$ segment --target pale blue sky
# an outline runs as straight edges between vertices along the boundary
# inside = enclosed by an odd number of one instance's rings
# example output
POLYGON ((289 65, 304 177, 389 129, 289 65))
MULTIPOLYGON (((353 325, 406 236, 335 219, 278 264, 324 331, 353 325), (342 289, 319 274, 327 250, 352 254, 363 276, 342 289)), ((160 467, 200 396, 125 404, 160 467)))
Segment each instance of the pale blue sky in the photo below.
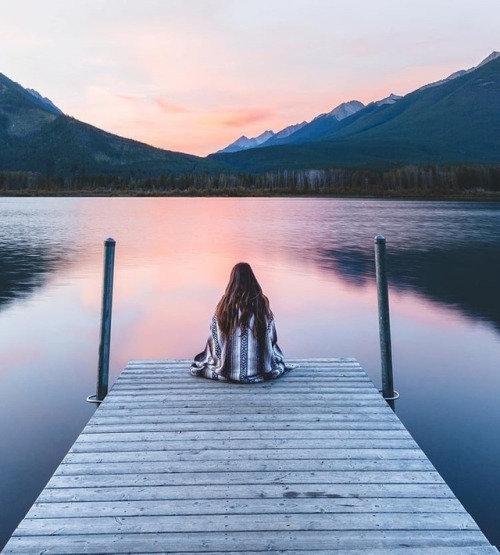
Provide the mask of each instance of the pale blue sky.
POLYGON ((169 149, 205 155, 225 146, 241 135, 254 136, 269 128, 275 131, 330 110, 342 102, 357 99, 366 103, 394 93, 404 94, 424 84, 477 64, 494 50, 500 50, 500 0, 451 1, 365 0, 56 0, 2 0, 0 22, 0 72, 48 97, 66 113, 109 131, 169 149))

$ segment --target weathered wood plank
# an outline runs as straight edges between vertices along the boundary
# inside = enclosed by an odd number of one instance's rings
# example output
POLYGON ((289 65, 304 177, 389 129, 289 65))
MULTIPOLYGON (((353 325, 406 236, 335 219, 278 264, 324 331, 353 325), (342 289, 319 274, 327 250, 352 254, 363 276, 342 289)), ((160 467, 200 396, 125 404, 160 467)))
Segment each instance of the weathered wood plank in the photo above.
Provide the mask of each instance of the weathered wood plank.
MULTIPOLYGON (((435 471, 428 460, 406 460, 396 459, 382 460, 350 459, 314 459, 310 460, 290 459, 282 460, 278 459, 250 460, 239 458, 231 462, 231 472, 262 472, 267 471, 280 472, 303 471, 311 472, 326 471, 344 472, 348 471, 361 473, 367 471, 390 472, 399 472, 403 471, 418 472, 435 471)), ((220 461, 207 460, 191 461, 174 461, 162 462, 156 461, 148 462, 133 460, 126 462, 97 462, 95 456, 94 460, 85 463, 63 462, 56 471, 54 475, 77 476, 92 475, 147 474, 216 472, 220 472, 226 466, 220 461)))
POLYGON ((455 498, 325 498, 305 498, 273 499, 207 499, 197 502, 183 499, 166 502, 162 500, 148 501, 144 500, 110 501, 106 502, 90 501, 83 503, 62 502, 42 503, 35 503, 29 514, 29 518, 71 518, 109 516, 199 515, 208 514, 214 515, 237 514, 276 514, 283 512, 299 514, 319 513, 348 513, 352 514, 363 513, 463 513, 463 506, 455 498))
POLYGON ((300 460, 304 465, 304 461, 355 460, 364 460, 383 461, 392 460, 405 462, 418 461, 427 461, 425 454, 417 449, 393 449, 388 447, 380 449, 331 449, 319 448, 297 449, 292 452, 285 449, 252 449, 236 450, 206 449, 186 450, 118 451, 99 451, 92 452, 70 451, 63 461, 64 463, 103 462, 110 462, 114 463, 136 461, 179 462, 200 461, 204 462, 215 461, 221 461, 234 462, 248 459, 252 461, 267 460, 287 461, 292 459, 300 460))
POLYGON ((256 419, 247 417, 236 420, 217 418, 210 420, 191 418, 176 419, 172 420, 170 416, 132 417, 127 418, 113 417, 94 419, 92 424, 88 425, 85 430, 87 435, 98 434, 149 431, 169 432, 196 431, 209 431, 215 429, 227 431, 259 430, 264 431, 274 430, 278 431, 287 430, 303 431, 334 430, 354 430, 358 431, 377 430, 404 430, 403 424, 366 416, 365 418, 322 421, 320 417, 312 419, 298 419, 293 422, 281 415, 277 415, 273 422, 269 423, 268 419, 262 418, 256 419))
POLYGON ((401 549, 402 543, 408 548, 421 550, 423 548, 456 546, 471 547, 487 545, 483 535, 477 531, 461 530, 457 531, 415 530, 411 532, 395 530, 346 531, 341 534, 334 534, 330 531, 315 531, 301 530, 296 532, 284 531, 263 534, 262 532, 218 532, 207 534, 166 533, 144 534, 108 534, 77 536, 16 536, 7 547, 6 554, 23 552, 28 553, 42 553, 40 546, 43 541, 43 554, 94 553, 108 554, 113 553, 205 553, 209 552, 234 553, 249 551, 282 553, 297 550, 308 551, 313 554, 323 551, 330 552, 358 549, 371 553, 376 549, 388 551, 394 548, 401 549))
POLYGON ((275 422, 271 423, 261 420, 246 418, 247 414, 230 421, 227 415, 213 414, 198 416, 198 412, 195 418, 175 418, 175 414, 125 418, 113 417, 100 418, 91 420, 85 432, 86 436, 101 434, 140 433, 142 428, 147 433, 177 434, 183 431, 190 432, 210 433, 214 428, 229 433, 244 433, 249 431, 250 435, 260 432, 276 431, 291 432, 304 435, 306 431, 324 431, 332 434, 336 432, 342 433, 376 431, 388 433, 404 432, 404 427, 398 422, 385 421, 378 418, 362 418, 346 420, 340 419, 336 421, 326 422, 319 419, 290 421, 286 420, 287 415, 277 414, 275 422), (280 422, 277 417, 283 418, 280 422), (202 416, 207 416, 206 420, 202 416))
POLYGON ((292 451, 299 449, 312 449, 320 447, 333 450, 340 449, 410 449, 417 449, 416 444, 412 438, 394 439, 331 439, 327 441, 322 441, 305 439, 299 440, 274 439, 264 440, 255 439, 250 442, 246 440, 226 440, 222 438, 204 442, 202 447, 196 440, 188 441, 139 441, 131 442, 119 441, 97 442, 83 442, 79 441, 73 445, 69 452, 97 452, 174 450, 172 451, 187 450, 236 450, 243 451, 247 449, 282 449, 292 451))
MULTIPOLYGON (((173 399, 169 399, 141 400, 136 402, 133 398, 127 399, 109 401, 106 405, 105 411, 108 407, 115 410, 124 408, 143 409, 151 408, 158 409, 166 408, 182 410, 183 409, 195 410, 199 409, 220 412, 227 409, 227 402, 207 399, 195 401, 180 401, 173 399)), ((340 399, 302 400, 295 401, 295 406, 299 406, 305 409, 312 409, 329 411, 336 407, 350 408, 352 407, 367 408, 380 406, 380 401, 375 397, 368 399, 351 399, 346 394, 345 399, 339 395, 340 399)), ((284 400, 278 401, 272 405, 264 405, 256 398, 254 399, 245 399, 238 403, 238 411, 243 412, 249 412, 253 413, 259 411, 268 413, 291 412, 296 412, 298 409, 293 407, 284 400)))
POLYGON ((435 471, 381 471, 310 471, 306 472, 292 471, 273 471, 243 472, 235 471, 221 466, 219 472, 173 473, 110 474, 106 475, 97 474, 76 476, 56 474, 51 478, 46 488, 97 487, 101 486, 114 487, 129 487, 143 485, 150 487, 162 486, 167 481, 173 485, 179 486, 190 485, 204 486, 219 485, 231 485, 285 484, 291 486, 298 484, 302 485, 311 484, 407 484, 411 483, 426 484, 439 484, 444 482, 440 475, 435 471))
POLYGON ((271 423, 267 414, 256 413, 251 415, 244 413, 235 413, 228 409, 224 412, 210 413, 203 413, 187 411, 182 412, 165 410, 135 410, 127 408, 115 411, 110 410, 100 410, 96 412, 85 428, 85 430, 104 425, 120 424, 125 425, 137 423, 155 423, 169 422, 173 424, 195 423, 206 424, 211 429, 216 425, 223 424, 227 426, 244 426, 247 430, 251 425, 266 426, 277 426, 288 425, 292 427, 312 424, 317 429, 324 425, 331 426, 352 422, 357 423, 364 423, 369 427, 372 423, 384 424, 392 428, 405 428, 400 420, 392 411, 381 410, 367 411, 351 410, 347 412, 341 412, 337 409, 329 413, 319 412, 295 412, 291 414, 278 413, 274 415, 271 423), (232 420, 227 418, 229 414, 233 416, 232 420))
MULTIPOLYGON (((132 403, 116 405, 103 403, 99 408, 98 418, 121 415, 125 418, 127 414, 134 414, 138 416, 147 415, 166 415, 174 417, 178 415, 200 415, 209 417, 214 415, 228 418, 229 413, 228 405, 216 407, 209 403, 199 407, 190 406, 174 407, 156 403, 152 406, 146 406, 132 403)), ((300 414, 331 415, 349 413, 359 415, 374 415, 389 414, 390 410, 386 405, 374 404, 357 406, 352 404, 338 402, 334 404, 311 404, 307 406, 301 405, 300 414)), ((279 415, 292 417, 297 415, 297 407, 283 405, 276 409, 273 405, 261 406, 256 410, 254 406, 238 404, 238 411, 236 415, 234 412, 230 415, 237 420, 249 416, 256 416, 263 415, 267 417, 270 413, 274 417, 279 415)))
MULTIPOLYGON (((414 548, 402 547, 404 548, 390 547, 390 555, 489 555, 498 553, 497 549, 490 546, 472 547, 451 547, 424 547, 414 548)), ((296 550, 287 550, 285 555, 310 555, 312 551, 296 550)), ((369 549, 370 555, 387 555, 389 549, 385 548, 383 549, 369 549)), ((349 549, 348 555, 366 555, 367 549, 349 549)), ((238 555, 256 555, 264 551, 238 551, 238 555)), ((327 550, 314 550, 315 555, 326 555, 332 553, 332 548, 327 550)), ((224 552, 215 552, 203 552, 207 555, 220 555, 224 552)))
MULTIPOLYGON (((226 404, 229 398, 232 402, 247 403, 256 406, 270 401, 263 399, 262 393, 256 391, 236 389, 229 394, 225 393, 218 394, 216 399, 207 399, 207 395, 198 393, 194 394, 180 394, 172 395, 168 393, 157 393, 153 391, 136 394, 116 391, 109 402, 116 404, 130 402, 138 403, 150 401, 160 403, 175 402, 176 404, 187 403, 195 405, 199 403, 226 404)), ((339 401, 345 401, 347 396, 350 401, 370 402, 380 403, 380 394, 371 388, 369 391, 338 393, 331 393, 327 391, 320 393, 301 392, 296 394, 285 392, 272 392, 274 405, 278 406, 283 403, 289 406, 290 402, 299 403, 306 401, 310 403, 320 402, 325 403, 339 401)))
MULTIPOLYGON (((387 429, 383 430, 363 429, 336 429, 308 430, 308 431, 283 428, 272 430, 274 429, 224 430, 224 437, 226 441, 241 440, 303 440, 306 436, 308 441, 315 440, 322 440, 326 441, 343 439, 374 440, 397 439, 408 440, 408 435, 405 429, 387 429)), ((147 430, 136 432, 125 432, 119 431, 95 433, 82 433, 78 439, 79 443, 114 442, 125 442, 144 441, 151 442, 160 441, 164 442, 176 441, 180 438, 184 441, 213 441, 220 438, 220 429, 191 431, 187 429, 178 431, 162 430, 153 431, 147 430)))
MULTIPOLYGON (((415 548, 409 547, 400 548, 396 547, 392 547, 380 549, 369 549, 370 555, 387 555, 389 549, 391 555, 489 555, 499 553, 496 549, 490 546, 482 546, 478 547, 419 547, 415 548)), ((325 550, 321 549, 309 550, 298 550, 294 549, 286 550, 287 555, 309 555, 313 553, 316 555, 328 555, 341 550, 329 548, 325 550)), ((277 554, 281 555, 285 552, 281 550, 278 551, 265 548, 259 551, 237 550, 238 555, 256 555, 264 553, 277 554)), ((133 549, 122 552, 114 550, 110 552, 117 555, 130 555, 130 553, 145 553, 139 546, 138 550, 133 549)), ((354 549, 348 548, 349 555, 366 555, 368 549, 354 549)), ((196 553, 203 553, 206 555, 227 555, 228 551, 196 551, 196 553)), ((111 553, 108 551, 104 551, 97 547, 98 551, 93 551, 93 544, 79 553, 111 553)), ((43 555, 53 553, 68 553, 50 549, 43 552, 43 555)), ((166 553, 160 547, 158 552, 148 547, 148 553, 166 553)), ((197 555, 193 552, 176 550, 175 552, 191 555, 197 555)), ((29 553, 42 553, 39 551, 31 551, 30 549, 29 553)), ((236 553, 232 548, 231 553, 236 553)))
MULTIPOLYGON (((367 393, 374 394, 373 385, 369 382, 361 380, 357 382, 347 381, 342 383, 316 384, 301 385, 293 386, 291 385, 285 388, 273 388, 272 392, 276 395, 282 393, 289 395, 294 395, 331 394, 340 394, 344 395, 350 393, 360 394, 367 393)), ((186 396, 187 392, 199 395, 204 392, 213 394, 214 390, 210 388, 197 387, 196 383, 191 383, 187 384, 181 383, 175 387, 161 383, 145 383, 141 381, 141 385, 134 386, 134 383, 119 383, 113 387, 115 395, 144 395, 148 394, 161 395, 176 395, 186 396)), ((247 394, 251 393, 256 397, 258 393, 248 391, 248 385, 246 389, 236 388, 232 391, 225 389, 216 393, 222 397, 232 397, 237 393, 243 393, 247 394)))
POLYGON ((403 431, 402 427, 394 423, 383 422, 340 422, 334 425, 322 424, 315 422, 283 423, 282 427, 274 426, 261 422, 235 422, 226 420, 218 422, 182 422, 178 423, 160 422, 143 422, 122 424, 118 423, 106 423, 96 422, 86 427, 86 435, 106 434, 147 432, 168 433, 172 434, 186 432, 196 433, 201 432, 209 432, 215 428, 219 431, 230 432, 250 432, 291 431, 297 433, 325 431, 340 431, 344 432, 351 431, 367 432, 384 431, 403 431))
MULTIPOLYGON (((265 391, 271 389, 275 391, 300 389, 307 390, 314 388, 329 387, 342 387, 350 384, 354 387, 359 384, 365 387, 372 383, 365 373, 349 373, 344 372, 312 377, 301 374, 285 376, 285 384, 281 383, 266 382, 259 384, 238 384, 232 383, 232 390, 245 389, 253 389, 257 387, 265 391)), ((214 391, 225 391, 224 382, 211 381, 189 375, 171 377, 160 371, 154 375, 138 372, 135 376, 120 377, 113 387, 127 387, 157 385, 162 385, 171 389, 188 388, 214 391)))
MULTIPOLYGON (((309 531, 327 530, 341 534, 347 531, 359 530, 372 531, 387 529, 395 531, 417 529, 422 531, 429 530, 449 531, 463 530, 479 530, 472 518, 465 513, 365 513, 349 514, 341 513, 331 514, 327 513, 317 514, 313 513, 306 516, 287 512, 278 515, 253 513, 255 514, 205 515, 202 522, 197 515, 179 515, 132 516, 112 517, 102 516, 98 518, 86 517, 84 524, 96 534, 139 534, 166 533, 174 530, 178 533, 207 532, 248 532, 301 531, 305 528, 309 531)), ((40 519, 25 518, 14 535, 26 536, 51 535, 63 536, 82 534, 82 518, 68 518, 62 517, 55 519, 48 518, 40 519)))
POLYGON ((213 499, 294 499, 303 497, 316 499, 327 498, 428 498, 455 498, 446 484, 309 484, 303 485, 299 484, 231 485, 215 485, 211 484, 204 486, 202 491, 198 485, 188 485, 184 486, 168 485, 149 487, 140 486, 118 487, 52 488, 46 487, 37 501, 44 502, 71 502, 139 500, 157 500, 180 499, 202 500, 213 499))
MULTIPOLYGON (((311 386, 318 386, 323 383, 332 386, 349 383, 370 383, 368 377, 363 372, 337 371, 339 372, 315 371, 314 376, 307 373, 302 373, 298 372, 294 375, 291 373, 286 375, 286 384, 272 381, 273 380, 257 384, 244 384, 232 383, 232 390, 245 389, 253 389, 257 388, 265 390, 271 389, 275 390, 287 388, 301 388, 305 389, 311 386)), ((151 384, 162 383, 167 383, 173 388, 182 386, 189 387, 201 387, 206 389, 219 390, 223 391, 225 382, 206 380, 204 378, 193 376, 186 371, 183 375, 174 374, 172 377, 160 370, 153 371, 140 371, 120 377, 116 382, 117 386, 128 384, 141 383, 151 384)))

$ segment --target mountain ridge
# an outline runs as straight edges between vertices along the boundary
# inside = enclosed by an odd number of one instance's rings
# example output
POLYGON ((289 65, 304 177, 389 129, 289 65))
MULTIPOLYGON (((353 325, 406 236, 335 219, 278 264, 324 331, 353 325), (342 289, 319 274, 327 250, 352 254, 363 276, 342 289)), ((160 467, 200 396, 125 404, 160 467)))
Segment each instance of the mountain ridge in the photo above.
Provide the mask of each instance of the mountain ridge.
POLYGON ((258 136, 253 138, 249 138, 243 135, 238 139, 223 149, 219 150, 218 153, 229 153, 256 147, 265 142, 276 134, 271 130, 267 130, 258 136))
POLYGON ((329 126, 322 120, 323 127, 316 126, 314 133, 306 134, 312 127, 306 126, 290 137, 288 143, 264 148, 252 149, 228 156, 212 155, 241 171, 273 171, 283 169, 303 169, 335 167, 389 167, 404 164, 500 164, 500 55, 489 56, 490 60, 452 79, 446 79, 437 86, 420 88, 391 103, 371 103, 355 113, 329 126))
MULTIPOLYGON (((343 125, 338 125, 338 123, 347 117, 350 117, 361 110, 366 109, 372 111, 377 108, 387 104, 393 104, 408 95, 401 96, 391 93, 390 95, 380 100, 371 102, 365 106, 365 105, 355 100, 344 102, 339 105, 330 112, 318 115, 309 122, 307 122, 294 132, 281 139, 277 139, 277 133, 266 141, 261 141, 257 144, 245 146, 238 150, 243 150, 251 148, 266 148, 271 146, 275 146, 289 144, 301 144, 312 141, 325 140, 335 134, 336 131, 342 129, 343 125), (337 114, 342 114, 340 118, 328 119, 329 116, 334 116, 337 114), (344 108, 352 105, 357 107, 351 111, 344 108)), ((500 58, 500 52, 494 51, 492 53, 475 66, 466 70, 460 70, 453 73, 444 79, 425 85, 407 94, 433 87, 440 86, 452 80, 474 71, 482 67, 492 61, 500 58)), ((226 152, 224 148, 216 153, 226 152)))
POLYGON ((40 173, 48 176, 61 175, 66 176, 107 175, 151 176, 187 174, 201 172, 219 172, 223 168, 220 163, 193 155, 164 150, 130 139, 123 138, 66 115, 48 99, 32 89, 27 89, 0 73, 0 171, 19 171, 40 173))

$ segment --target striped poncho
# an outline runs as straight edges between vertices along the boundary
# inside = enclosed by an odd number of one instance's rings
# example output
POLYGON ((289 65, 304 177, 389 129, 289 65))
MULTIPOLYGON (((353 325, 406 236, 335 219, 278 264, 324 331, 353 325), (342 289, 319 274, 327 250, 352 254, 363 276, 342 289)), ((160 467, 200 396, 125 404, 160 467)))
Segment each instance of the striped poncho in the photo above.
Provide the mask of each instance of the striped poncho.
POLYGON ((249 328, 243 329, 238 327, 230 337, 226 337, 220 330, 216 316, 214 315, 211 322, 211 332, 204 351, 195 357, 191 367, 191 374, 215 380, 232 381, 247 383, 253 383, 276 378, 291 370, 294 366, 285 364, 283 355, 277 343, 277 337, 274 319, 269 319, 267 326, 267 335, 261 345, 253 335, 251 330, 252 320, 249 328))

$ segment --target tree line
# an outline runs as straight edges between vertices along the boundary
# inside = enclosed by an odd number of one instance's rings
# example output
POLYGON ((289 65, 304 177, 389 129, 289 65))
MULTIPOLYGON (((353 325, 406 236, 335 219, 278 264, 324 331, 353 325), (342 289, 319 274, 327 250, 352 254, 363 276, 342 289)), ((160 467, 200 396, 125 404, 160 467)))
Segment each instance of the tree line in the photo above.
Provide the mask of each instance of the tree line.
POLYGON ((302 195, 408 196, 429 197, 440 195, 457 195, 467 193, 500 192, 500 166, 430 166, 426 167, 405 166, 397 168, 380 170, 368 169, 286 170, 263 174, 223 173, 215 175, 207 173, 157 176, 153 177, 129 175, 125 176, 103 175, 50 176, 31 172, 0 172, 0 193, 6 195, 11 194, 40 195, 74 195, 78 194, 99 195, 187 195, 199 196, 302 195))

